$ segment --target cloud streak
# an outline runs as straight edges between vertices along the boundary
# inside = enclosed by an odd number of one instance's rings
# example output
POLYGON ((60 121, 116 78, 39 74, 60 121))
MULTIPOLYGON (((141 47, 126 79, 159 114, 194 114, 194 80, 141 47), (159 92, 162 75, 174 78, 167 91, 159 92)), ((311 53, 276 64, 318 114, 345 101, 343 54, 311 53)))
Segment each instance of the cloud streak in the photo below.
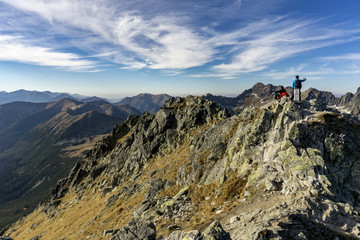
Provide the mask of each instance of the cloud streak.
MULTIPOLYGON (((206 44, 206 39, 190 29, 179 24, 180 19, 176 17, 156 16, 152 18, 146 19, 131 9, 117 9, 118 5, 114 6, 110 1, 76 1, 78 2, 64 0, 60 1, 43 1, 39 0, 19 1, 17 0, 11 1, 3 0, 21 10, 35 13, 41 16, 48 21, 51 25, 64 24, 90 32, 97 36, 98 45, 102 45, 106 44, 111 45, 112 51, 118 53, 109 58, 114 62, 125 65, 126 68, 175 69, 184 69, 202 65, 210 61, 213 55, 213 50, 210 46, 206 44)), ((101 55, 104 53, 98 52, 93 54, 101 55)), ((94 45, 92 49, 98 49, 94 45)))
POLYGON ((255 24, 255 27, 241 29, 246 33, 238 39, 234 39, 234 36, 230 36, 228 41, 238 41, 238 49, 229 63, 223 63, 213 67, 216 71, 236 74, 259 71, 266 69, 270 64, 292 57, 304 52, 357 40, 357 38, 349 39, 349 36, 360 33, 360 31, 348 30, 324 29, 312 21, 297 21, 279 18, 263 20, 255 24))
POLYGON ((353 54, 348 54, 337 56, 323 57, 319 59, 323 60, 340 60, 355 61, 359 61, 360 59, 360 53, 351 53, 353 54))
MULTIPOLYGON (((203 19, 209 16, 195 16, 196 8, 211 5, 206 13, 216 13, 217 5, 202 1, 195 4, 191 1, 184 1, 184 6, 194 6, 189 15, 176 3, 164 2, 160 4, 156 1, 142 1, 80 0, 76 1, 66 0, 53 1, 49 0, 0 0, 12 7, 13 16, 9 23, 1 23, 2 29, 13 29, 13 33, 6 33, 7 39, 0 40, 1 61, 17 61, 46 66, 57 66, 69 69, 95 69, 101 60, 107 63, 119 64, 121 69, 148 69, 177 71, 206 65, 208 73, 191 75, 195 77, 209 77, 232 78, 240 74, 263 71, 274 63, 296 56, 304 52, 357 40, 358 30, 341 30, 337 27, 323 27, 320 20, 294 20, 286 16, 273 16, 265 18, 251 19, 227 30, 220 29, 215 22, 209 23, 203 19), (39 25, 41 33, 50 40, 42 42, 36 38, 37 32, 25 31, 39 25), (98 58, 98 62, 81 59, 79 51, 86 52, 89 58, 98 58), (34 22, 26 24, 19 17, 25 11, 27 19, 32 17, 34 22), (54 49, 71 49, 78 50, 66 53, 54 49), (23 50, 23 57, 18 53, 23 50)), ((245 0, 235 0, 218 11, 223 15, 235 8, 243 8, 245 0)))
POLYGON ((49 48, 39 47, 26 44, 24 40, 21 36, 16 37, 7 35, 0 35, 0 60, 5 61, 9 61, 20 62, 44 66, 51 66, 64 68, 73 71, 93 71, 96 63, 92 61, 82 60, 80 56, 72 53, 68 53, 58 52, 53 49, 49 48))
POLYGON ((200 66, 212 60, 213 53, 213 49, 202 37, 188 29, 174 24, 171 19, 157 18, 150 20, 145 20, 137 16, 127 15, 118 20, 117 25, 114 32, 117 38, 117 42, 143 60, 144 65, 152 69, 184 69, 192 67, 200 66))

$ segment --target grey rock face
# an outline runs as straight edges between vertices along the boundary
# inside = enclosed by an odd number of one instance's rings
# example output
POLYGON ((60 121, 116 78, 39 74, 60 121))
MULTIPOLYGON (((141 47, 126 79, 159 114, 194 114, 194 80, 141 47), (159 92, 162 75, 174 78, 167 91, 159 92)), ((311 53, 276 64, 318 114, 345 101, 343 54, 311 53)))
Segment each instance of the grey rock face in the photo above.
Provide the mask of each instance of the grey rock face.
POLYGON ((156 240, 156 228, 154 224, 153 223, 144 221, 140 219, 132 219, 129 223, 122 228, 116 235, 111 238, 111 240, 156 240))
POLYGON ((338 100, 331 92, 321 91, 318 90, 313 88, 311 88, 302 93, 302 99, 305 100, 310 100, 315 99, 320 102, 322 102, 328 105, 332 105, 337 104, 338 100))
POLYGON ((160 179, 154 179, 149 183, 149 187, 148 190, 145 195, 144 198, 143 202, 151 200, 155 198, 155 197, 159 192, 161 190, 164 188, 164 184, 162 180, 160 179))
MULTIPOLYGON (((229 110, 233 113, 235 112, 237 113, 241 112, 244 108, 251 107, 257 107, 262 105, 266 102, 272 101, 274 98, 274 93, 277 87, 270 84, 266 85, 260 82, 255 84, 252 88, 244 91, 239 95, 235 97, 231 98, 231 97, 216 96, 209 94, 201 97, 210 101, 215 102, 220 106, 229 110)), ((290 93, 289 89, 286 90, 290 93)))
POLYGON ((219 221, 215 221, 204 231, 202 240, 231 240, 230 235, 230 234, 223 229, 219 221))
POLYGON ((13 240, 11 237, 7 236, 0 236, 0 240, 13 240))
POLYGON ((165 240, 181 240, 185 239, 194 240, 200 240, 202 239, 202 235, 201 234, 198 230, 193 230, 195 231, 182 232, 184 231, 175 231, 170 234, 165 240))
POLYGON ((185 231, 175 231, 170 234, 165 240, 181 240, 185 239, 194 240, 231 240, 230 235, 230 234, 223 229, 219 221, 213 221, 215 222, 211 223, 203 233, 197 230, 184 232, 185 231))
POLYGON ((360 94, 359 87, 357 91, 355 94, 350 93, 346 93, 345 95, 341 97, 338 105, 337 108, 340 112, 348 114, 351 116, 355 117, 358 122, 360 122, 360 94))
POLYGON ((340 98, 340 102, 339 103, 340 105, 344 105, 350 102, 351 100, 354 96, 355 95, 349 92, 347 93, 340 98))

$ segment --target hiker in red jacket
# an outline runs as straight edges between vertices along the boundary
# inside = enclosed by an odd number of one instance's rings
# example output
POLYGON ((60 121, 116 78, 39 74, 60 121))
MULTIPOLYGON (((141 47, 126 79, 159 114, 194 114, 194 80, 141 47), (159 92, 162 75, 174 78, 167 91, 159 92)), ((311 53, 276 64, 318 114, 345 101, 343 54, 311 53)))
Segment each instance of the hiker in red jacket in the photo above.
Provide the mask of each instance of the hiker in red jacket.
POLYGON ((280 86, 276 89, 275 94, 275 99, 279 99, 285 96, 289 96, 288 95, 286 91, 283 86, 280 86))

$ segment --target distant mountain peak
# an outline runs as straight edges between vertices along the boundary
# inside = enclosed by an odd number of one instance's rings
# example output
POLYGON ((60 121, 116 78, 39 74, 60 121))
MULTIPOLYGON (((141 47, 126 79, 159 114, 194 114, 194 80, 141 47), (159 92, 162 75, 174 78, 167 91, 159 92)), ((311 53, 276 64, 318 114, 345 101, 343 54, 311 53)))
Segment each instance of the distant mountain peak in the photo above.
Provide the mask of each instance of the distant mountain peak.
POLYGON ((167 100, 171 98, 172 97, 166 94, 160 94, 154 95, 147 93, 143 93, 133 97, 126 97, 118 103, 123 104, 128 104, 142 112, 144 112, 155 113, 167 100))
POLYGON ((91 97, 87 98, 84 98, 80 100, 83 102, 107 102, 108 104, 108 101, 102 98, 94 96, 91 97))
POLYGON ((47 102, 53 102, 59 100, 63 98, 71 98, 78 99, 77 95, 73 95, 68 93, 62 93, 46 91, 42 92, 33 90, 33 91, 26 90, 22 89, 15 91, 7 93, 7 92, 2 93, 0 97, 0 104, 2 104, 19 101, 26 102, 40 103, 47 102))
POLYGON ((357 90, 356 94, 360 94, 360 86, 357 90))

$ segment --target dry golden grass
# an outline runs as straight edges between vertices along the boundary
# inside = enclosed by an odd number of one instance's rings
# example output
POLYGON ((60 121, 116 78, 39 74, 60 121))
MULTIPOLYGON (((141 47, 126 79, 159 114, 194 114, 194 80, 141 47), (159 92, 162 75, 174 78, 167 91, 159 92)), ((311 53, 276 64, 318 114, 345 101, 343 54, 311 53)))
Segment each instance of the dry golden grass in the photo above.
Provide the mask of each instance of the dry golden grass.
POLYGON ((63 154, 68 157, 72 158, 77 157, 85 157, 85 152, 89 150, 93 149, 94 146, 96 142, 100 141, 105 135, 97 135, 90 138, 85 139, 85 143, 72 146, 63 149, 63 154))
POLYGON ((189 194, 191 201, 195 204, 196 208, 193 213, 195 213, 188 223, 184 223, 183 226, 187 229, 201 228, 202 225, 211 221, 217 217, 219 213, 225 210, 228 210, 238 205, 238 201, 233 200, 243 196, 247 180, 248 175, 242 177, 238 177, 236 172, 231 172, 228 176, 226 181, 222 184, 215 183, 203 186, 199 186, 194 184, 189 187, 189 194))
POLYGON ((232 138, 233 136, 236 132, 239 126, 239 124, 244 120, 242 119, 238 120, 240 121, 236 121, 235 124, 233 119, 233 124, 229 131, 226 133, 225 138, 225 142, 226 144, 229 143, 229 142, 232 138))
POLYGON ((133 134, 133 131, 129 131, 128 133, 119 139, 117 141, 118 144, 123 144, 124 142, 127 138, 128 137, 132 134, 133 134))
POLYGON ((190 150, 189 143, 185 142, 185 143, 181 145, 171 153, 167 154, 159 159, 152 159, 149 163, 148 167, 146 168, 146 172, 149 174, 153 172, 153 171, 157 171, 157 173, 152 177, 154 178, 158 178, 172 180, 176 179, 178 170, 189 158, 189 154, 190 150), (161 170, 163 171, 158 171, 161 170))
POLYGON ((36 236, 41 236, 41 239, 85 239, 91 236, 92 239, 109 239, 103 236, 104 229, 117 229, 122 227, 132 218, 131 213, 136 207, 140 205, 144 195, 143 193, 128 196, 124 199, 118 199, 112 207, 106 209, 107 200, 110 196, 116 194, 121 188, 102 198, 100 193, 94 193, 92 189, 85 191, 80 202, 75 200, 79 197, 73 192, 69 192, 62 200, 62 202, 56 210, 58 211, 52 218, 52 213, 46 214, 42 211, 43 207, 38 209, 20 222, 19 222, 11 229, 17 229, 12 233, 8 233, 13 239, 30 239, 36 236))
POLYGON ((204 164, 208 158, 211 152, 211 150, 210 149, 207 149, 203 150, 203 151, 199 153, 198 161, 202 164, 204 164))

